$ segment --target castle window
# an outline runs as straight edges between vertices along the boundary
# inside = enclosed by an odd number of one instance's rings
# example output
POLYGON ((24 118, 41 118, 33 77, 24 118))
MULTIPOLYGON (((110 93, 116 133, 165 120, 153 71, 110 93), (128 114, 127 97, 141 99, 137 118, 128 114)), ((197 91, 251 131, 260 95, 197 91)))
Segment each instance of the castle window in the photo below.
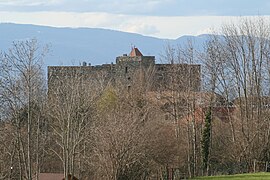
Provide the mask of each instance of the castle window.
POLYGON ((128 67, 125 67, 125 73, 128 73, 128 67))
POLYGON ((156 70, 160 71, 164 71, 164 67, 158 67, 158 69, 156 70))

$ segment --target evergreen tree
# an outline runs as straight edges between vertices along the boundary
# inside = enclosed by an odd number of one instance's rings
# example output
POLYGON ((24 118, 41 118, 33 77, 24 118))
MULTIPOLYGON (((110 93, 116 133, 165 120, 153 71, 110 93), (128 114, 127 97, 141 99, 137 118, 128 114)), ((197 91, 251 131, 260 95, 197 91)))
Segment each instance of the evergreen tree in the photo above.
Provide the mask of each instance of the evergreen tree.
POLYGON ((205 170, 208 171, 209 153, 210 151, 211 132, 211 123, 212 119, 211 112, 211 108, 210 108, 207 113, 205 119, 205 123, 202 138, 201 145, 202 143, 202 153, 203 169, 205 173, 205 170))

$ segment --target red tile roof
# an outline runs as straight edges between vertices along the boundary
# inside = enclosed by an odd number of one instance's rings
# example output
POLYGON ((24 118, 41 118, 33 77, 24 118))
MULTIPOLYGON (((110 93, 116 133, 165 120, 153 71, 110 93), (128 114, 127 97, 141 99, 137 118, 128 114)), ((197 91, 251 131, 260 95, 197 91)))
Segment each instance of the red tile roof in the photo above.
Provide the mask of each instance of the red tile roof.
MULTIPOLYGON (((233 115, 233 114, 235 111, 235 107, 212 107, 212 114, 213 118, 221 120, 223 122, 229 122, 229 120, 233 115)), ((194 114, 190 114, 186 116, 183 118, 186 122, 191 121, 194 117, 195 121, 195 122, 202 123, 200 122, 204 122, 206 114, 209 109, 208 107, 203 107, 205 108, 197 108, 194 112, 194 114)))
POLYGON ((60 173, 39 173, 39 180, 62 180, 64 178, 64 174, 60 173))
POLYGON ((129 55, 129 56, 133 57, 138 56, 143 56, 141 52, 140 52, 138 48, 134 47, 133 47, 129 55))
MULTIPOLYGON (((64 180, 65 178, 64 179, 64 174, 62 173, 39 173, 39 180, 64 180)), ((71 176, 69 173, 68 178, 68 180, 71 180, 71 176)), ((73 180, 79 180, 75 177, 73 177, 73 180)))

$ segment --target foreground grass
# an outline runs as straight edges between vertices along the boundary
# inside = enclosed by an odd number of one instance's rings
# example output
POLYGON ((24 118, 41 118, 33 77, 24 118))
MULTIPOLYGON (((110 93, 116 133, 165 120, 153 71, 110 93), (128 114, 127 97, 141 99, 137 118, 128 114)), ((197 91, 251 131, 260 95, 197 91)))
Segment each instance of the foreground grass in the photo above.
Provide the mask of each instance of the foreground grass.
POLYGON ((216 179, 221 180, 225 179, 236 180, 264 180, 268 179, 270 180, 270 173, 248 173, 246 174, 241 174, 231 175, 217 176, 201 177, 197 177, 193 179, 198 180, 218 180, 216 179))

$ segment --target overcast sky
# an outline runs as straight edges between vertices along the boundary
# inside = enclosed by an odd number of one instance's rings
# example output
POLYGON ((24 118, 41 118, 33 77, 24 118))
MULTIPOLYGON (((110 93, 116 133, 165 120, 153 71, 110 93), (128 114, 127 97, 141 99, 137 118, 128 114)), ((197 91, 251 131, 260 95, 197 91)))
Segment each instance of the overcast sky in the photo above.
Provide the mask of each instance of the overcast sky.
POLYGON ((45 25, 61 27, 97 27, 138 33, 146 35, 163 38, 177 38, 183 35, 196 35, 204 33, 208 33, 211 29, 217 28, 222 24, 227 22, 234 21, 241 16, 245 16, 270 15, 270 0, 0 0, 0 22, 8 22, 30 24, 45 25))

